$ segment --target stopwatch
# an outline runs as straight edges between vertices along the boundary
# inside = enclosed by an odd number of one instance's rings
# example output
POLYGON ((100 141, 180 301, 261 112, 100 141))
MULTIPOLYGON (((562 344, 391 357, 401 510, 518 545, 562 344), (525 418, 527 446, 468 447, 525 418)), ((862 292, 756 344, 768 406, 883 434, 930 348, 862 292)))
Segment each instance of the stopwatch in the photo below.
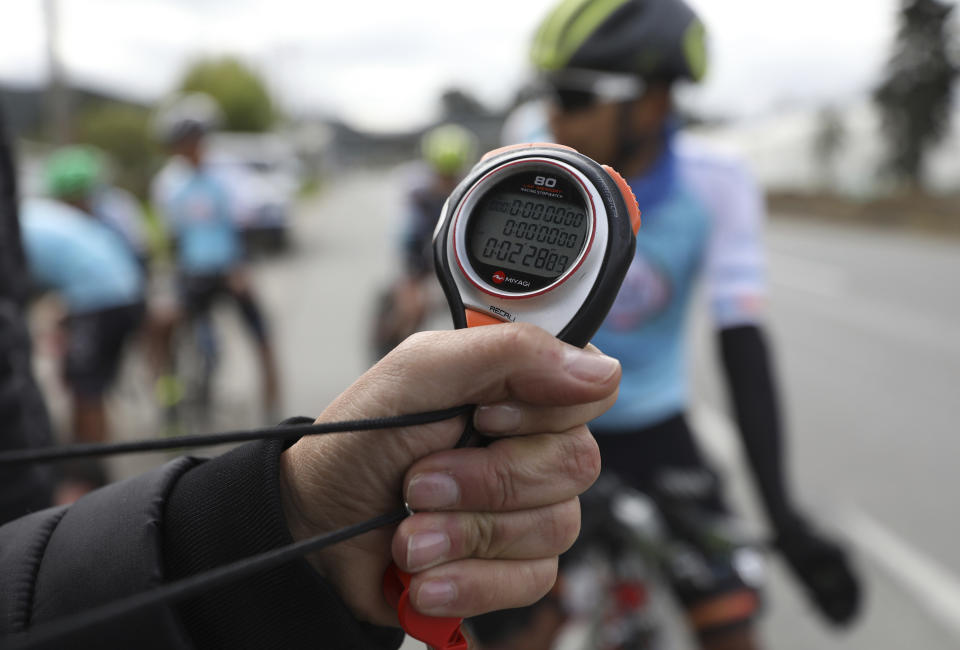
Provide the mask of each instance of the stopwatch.
POLYGON ((640 216, 636 200, 626 181, 614 170, 562 145, 539 143, 505 147, 488 153, 467 175, 446 201, 434 234, 435 269, 450 306, 454 325, 459 328, 508 322, 528 322, 540 326, 566 342, 583 347, 594 335, 613 303, 634 254, 640 216))

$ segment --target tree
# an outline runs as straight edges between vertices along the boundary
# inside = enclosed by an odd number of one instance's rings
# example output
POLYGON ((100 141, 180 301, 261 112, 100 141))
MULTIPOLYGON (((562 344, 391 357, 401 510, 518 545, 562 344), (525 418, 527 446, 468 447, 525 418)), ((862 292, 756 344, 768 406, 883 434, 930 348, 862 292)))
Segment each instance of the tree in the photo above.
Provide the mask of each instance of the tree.
POLYGON ((217 101, 224 114, 224 129, 231 131, 251 131, 255 132, 268 130, 273 124, 276 118, 275 107, 265 84, 256 72, 238 60, 230 57, 196 62, 188 71, 181 85, 181 91, 207 93, 217 101))
POLYGON ((925 157, 928 152, 949 129, 953 86, 959 70, 952 47, 950 16, 953 7, 936 0, 905 0, 900 15, 900 22, 892 54, 887 65, 885 78, 873 95, 881 112, 882 127, 888 141, 888 155, 884 165, 885 170, 906 181, 915 189, 922 187, 925 157))
POLYGON ((150 113, 146 108, 110 101, 104 101, 93 105, 81 112, 76 121, 76 141, 93 145, 110 154, 115 183, 142 197, 146 196, 157 153, 150 129, 150 113))

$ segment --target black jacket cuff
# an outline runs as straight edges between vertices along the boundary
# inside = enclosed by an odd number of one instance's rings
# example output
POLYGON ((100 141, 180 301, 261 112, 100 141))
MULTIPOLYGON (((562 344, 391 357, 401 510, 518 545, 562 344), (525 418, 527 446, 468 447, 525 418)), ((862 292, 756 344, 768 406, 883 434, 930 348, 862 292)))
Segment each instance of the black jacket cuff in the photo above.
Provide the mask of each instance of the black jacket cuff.
MULTIPOLYGON (((285 521, 280 500, 279 456, 288 445, 281 441, 262 441, 242 446, 191 469, 176 484, 166 507, 164 538, 164 560, 167 580, 174 580, 293 542, 285 521)), ((199 597, 179 604, 178 611, 197 648, 312 648, 365 649, 398 648, 404 634, 397 628, 385 628, 359 623, 331 587, 301 558, 277 568, 208 592, 199 597)))

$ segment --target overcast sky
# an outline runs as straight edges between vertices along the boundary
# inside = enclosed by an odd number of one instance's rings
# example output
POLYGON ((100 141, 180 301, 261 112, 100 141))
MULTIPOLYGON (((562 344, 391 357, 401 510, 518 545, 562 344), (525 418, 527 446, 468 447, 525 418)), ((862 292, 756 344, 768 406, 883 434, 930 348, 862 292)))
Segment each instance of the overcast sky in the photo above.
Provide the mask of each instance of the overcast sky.
MULTIPOLYGON (((291 112, 333 112, 360 126, 382 129, 407 128, 425 123, 436 115, 436 97, 441 89, 455 84, 466 88, 491 107, 505 103, 530 73, 526 55, 531 32, 555 0, 486 0, 477 4, 451 0, 356 0, 339 4, 327 0, 59 0, 61 58, 72 80, 153 101, 173 88, 189 61, 203 54, 237 53, 264 72, 282 104, 291 112)), ((711 34, 711 68, 707 81, 687 98, 699 110, 732 116, 751 116, 788 103, 846 102, 863 94, 878 78, 894 33, 897 0, 689 0, 701 14, 711 34)), ((0 81, 23 84, 41 83, 47 76, 42 0, 5 0, 0 23, 0 81)))

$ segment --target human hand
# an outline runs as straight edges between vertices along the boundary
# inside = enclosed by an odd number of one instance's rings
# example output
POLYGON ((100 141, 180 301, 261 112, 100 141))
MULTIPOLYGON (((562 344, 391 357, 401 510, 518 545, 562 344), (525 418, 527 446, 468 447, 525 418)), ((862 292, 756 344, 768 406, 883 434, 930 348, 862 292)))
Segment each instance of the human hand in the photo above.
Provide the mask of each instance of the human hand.
POLYGON ((798 517, 792 525, 779 530, 775 543, 797 578, 805 588, 810 599, 824 617, 836 625, 846 625, 853 621, 860 610, 861 590, 859 580, 850 562, 846 551, 841 545, 825 536, 798 517))
POLYGON ((543 596, 555 581, 557 556, 571 545, 579 532, 579 495, 596 479, 601 464, 598 449, 585 424, 608 409, 615 402, 620 373, 619 362, 596 351, 575 348, 530 325, 506 324, 455 331, 422 333, 410 337, 336 399, 317 420, 323 422, 421 412, 468 404, 479 405, 473 421, 479 431, 496 438, 488 447, 452 449, 465 427, 463 417, 417 427, 303 438, 281 456, 281 480, 284 509, 294 538, 301 539, 356 523, 399 508, 401 493, 415 513, 393 530, 377 530, 324 549, 309 558, 315 569, 329 581, 360 620, 396 626, 396 613, 382 597, 382 576, 392 557, 401 570, 413 573, 409 591, 413 608, 430 616, 471 616, 493 610, 528 605, 543 596))

